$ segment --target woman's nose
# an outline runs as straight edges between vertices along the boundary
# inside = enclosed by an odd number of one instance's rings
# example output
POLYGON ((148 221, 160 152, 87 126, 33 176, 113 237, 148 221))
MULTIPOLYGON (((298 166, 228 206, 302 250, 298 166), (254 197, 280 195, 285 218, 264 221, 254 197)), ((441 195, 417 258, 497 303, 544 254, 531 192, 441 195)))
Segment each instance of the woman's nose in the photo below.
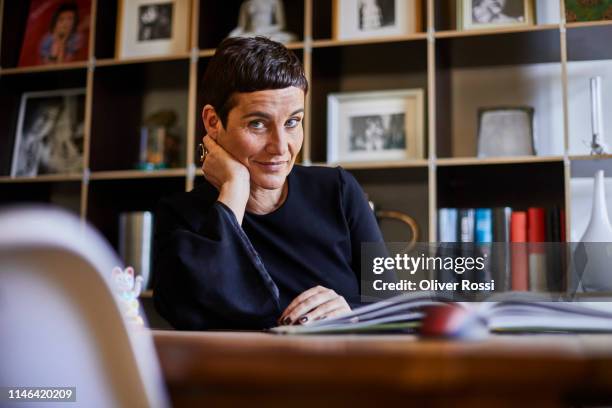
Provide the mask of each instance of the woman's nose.
POLYGON ((271 154, 278 155, 283 155, 287 152, 288 148, 288 135, 286 130, 282 127, 283 128, 274 128, 271 132, 269 140, 266 147, 266 151, 271 154))

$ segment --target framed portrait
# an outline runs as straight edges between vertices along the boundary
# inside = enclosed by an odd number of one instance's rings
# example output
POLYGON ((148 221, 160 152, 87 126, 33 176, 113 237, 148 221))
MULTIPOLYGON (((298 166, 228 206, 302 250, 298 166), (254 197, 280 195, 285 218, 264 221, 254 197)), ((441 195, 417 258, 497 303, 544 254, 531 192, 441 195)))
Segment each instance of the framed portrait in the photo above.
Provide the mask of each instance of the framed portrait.
POLYGON ((21 49, 18 67, 27 66, 53 64, 87 60, 88 56, 91 0, 31 0, 24 38, 21 49))
POLYGON ((363 92, 347 93, 328 94, 328 124, 327 157, 328 163, 413 159, 423 158, 424 144, 424 91, 420 89, 405 89, 403 90, 363 92))
POLYGON ((368 38, 411 34, 421 31, 421 0, 334 0, 333 15, 333 38, 342 40, 368 38))
POLYGON ((533 124, 534 113, 534 109, 530 107, 498 107, 494 108, 483 108, 478 110, 478 157, 523 156, 535 155, 533 124))
POLYGON ((24 93, 21 100, 11 168, 11 176, 36 176, 42 174, 53 174, 72 173, 81 171, 83 167, 83 152, 85 89, 66 89, 62 90, 24 93))
POLYGON ((612 20, 612 0, 599 0, 595 1, 573 0, 565 0, 565 10, 566 20, 568 23, 573 22, 596 21, 605 20, 612 20))
POLYGON ((190 0, 120 0, 117 30, 116 58, 123 58, 167 55, 187 52, 189 48, 190 10, 190 0))
POLYGON ((457 27, 464 30, 486 29, 527 26, 535 24, 534 17, 535 13, 533 0, 457 0, 457 14, 458 18, 457 27))

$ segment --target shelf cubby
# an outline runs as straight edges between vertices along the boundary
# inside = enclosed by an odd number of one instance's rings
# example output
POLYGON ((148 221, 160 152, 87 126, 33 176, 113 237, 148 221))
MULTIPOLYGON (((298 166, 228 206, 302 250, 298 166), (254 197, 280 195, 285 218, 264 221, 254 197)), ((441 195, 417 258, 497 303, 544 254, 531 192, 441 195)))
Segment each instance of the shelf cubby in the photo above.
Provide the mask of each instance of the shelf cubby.
MULTIPOLYGON (((199 14, 198 48, 201 50, 214 49, 238 25, 238 18, 242 0, 226 0, 221 2, 216 0, 203 0, 200 3, 199 14)), ((285 31, 292 33, 296 35, 296 42, 303 41, 304 29, 304 3, 291 0, 283 0, 283 4, 285 13, 285 31)))
POLYGON ((6 176, 10 174, 16 131, 17 133, 19 111, 22 97, 24 93, 46 91, 71 88, 86 88, 86 69, 62 71, 54 70, 49 71, 21 73, 17 75, 0 75, 0 125, 0 171, 0 176, 6 176))
POLYGON ((187 127, 189 68, 188 60, 176 60, 150 63, 106 66, 96 69, 93 88, 94 100, 92 110, 91 146, 89 163, 92 172, 134 169, 137 161, 141 126, 148 115, 160 110, 173 110, 177 115, 177 122, 174 131, 178 135, 180 144, 180 155, 177 167, 185 167, 185 147, 187 127))
MULTIPOLYGON (((418 88, 424 90, 424 111, 426 111, 427 101, 427 49, 425 40, 403 41, 379 44, 370 44, 338 46, 313 49, 313 68, 311 86, 311 161, 316 162, 326 162, 327 158, 327 119, 327 97, 329 93, 391 90, 409 88, 418 88)), ((427 133, 426 125, 423 134, 427 133)), ((423 123, 427 123, 426 116, 423 123)))
MULTIPOLYGON (((313 24, 312 31, 312 37, 315 43, 322 40, 327 41, 331 40, 330 43, 342 43, 333 38, 335 21, 334 8, 335 0, 313 0, 312 5, 313 24)), ((417 18, 421 29, 417 32, 408 36, 417 36, 426 32, 427 22, 427 0, 415 0, 418 14, 417 18)), ((382 41, 386 41, 393 38, 385 37, 374 37, 370 39, 358 40, 354 42, 382 41)))
POLYGON ((441 166, 437 168, 437 208, 467 208, 510 207, 524 210, 530 207, 565 207, 564 167, 562 160, 536 163, 490 164, 483 169, 483 165, 475 165, 441 166))
POLYGON ((105 237, 114 248, 118 250, 118 236, 119 216, 122 212, 139 211, 155 211, 160 198, 184 191, 185 181, 184 177, 164 177, 159 178, 112 179, 102 180, 91 180, 88 187, 87 220, 93 224, 105 237))
MULTIPOLYGON (((370 200, 374 202, 377 210, 399 211, 413 218, 419 227, 420 233, 419 242, 425 242, 429 241, 428 224, 429 215, 428 186, 428 171, 426 167, 417 168, 406 167, 400 168, 354 169, 349 169, 360 184, 370 200)), ((380 221, 380 226, 386 242, 405 242, 411 239, 408 227, 400 222, 385 219, 380 221)))
POLYGON ((562 155, 564 150, 563 141, 563 83, 559 32, 558 28, 457 37, 447 37, 436 39, 436 111, 438 116, 446 119, 436 121, 436 155, 441 158, 473 157, 477 156, 478 111, 482 108, 528 106, 534 108, 534 133, 536 157, 562 155))
POLYGON ((76 180, 69 180, 67 179, 63 181, 48 179, 46 181, 38 180, 35 186, 27 182, 20 182, 0 183, 0 207, 14 205, 32 205, 49 204, 57 206, 67 210, 77 215, 80 215, 81 183, 80 179, 76 180))
MULTIPOLYGON (((568 61, 567 66, 568 86, 568 121, 569 153, 573 155, 583 155, 591 153, 589 147, 592 137, 591 107, 590 78, 598 76, 602 77, 601 88, 602 101, 604 140, 608 146, 612 146, 612 116, 605 114, 612 106, 612 50, 609 44, 609 40, 612 36, 612 22, 573 23, 567 26, 567 53, 568 61)), ((607 153, 611 152, 609 147, 607 153)))

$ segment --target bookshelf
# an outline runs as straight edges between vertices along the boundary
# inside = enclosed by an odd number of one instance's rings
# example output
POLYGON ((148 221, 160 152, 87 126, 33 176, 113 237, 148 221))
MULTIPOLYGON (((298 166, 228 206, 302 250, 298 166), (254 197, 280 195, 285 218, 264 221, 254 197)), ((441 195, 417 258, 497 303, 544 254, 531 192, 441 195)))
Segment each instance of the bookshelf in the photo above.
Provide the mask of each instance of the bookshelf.
MULTIPOLYGON (((298 34, 298 41, 288 44, 303 62, 311 87, 307 99, 302 163, 326 165, 327 93, 338 92, 419 88, 425 89, 425 157, 413 160, 345 164, 381 209, 402 211, 414 217, 421 228, 421 240, 436 242, 437 208, 450 207, 512 206, 517 208, 553 204, 566 209, 566 224, 572 227, 570 186, 573 162, 593 161, 612 162, 612 155, 593 158, 579 142, 590 130, 590 118, 574 106, 573 92, 581 89, 588 96, 588 86, 579 82, 590 74, 583 64, 602 67, 599 75, 605 76, 606 61, 612 60, 612 50, 607 43, 612 34, 612 21, 565 24, 563 0, 559 0, 557 18, 530 27, 465 31, 457 30, 454 20, 455 0, 421 0, 423 31, 411 35, 343 41, 332 39, 332 0, 284 0, 288 31, 298 34), (540 138, 537 156, 480 159, 476 157, 475 106, 529 104, 536 106, 540 138)), ((191 51, 160 57, 115 59, 117 0, 92 0, 89 61, 51 66, 19 68, 17 63, 28 11, 28 2, 0 1, 0 124, 0 201, 0 205, 26 201, 53 203, 66 207, 99 228, 115 248, 119 212, 154 209, 158 199, 167 194, 191 189, 200 177, 195 149, 202 133, 200 80, 217 45, 236 24, 240 1, 191 0, 191 51), (77 174, 10 178, 10 163, 20 98, 22 92, 74 87, 86 88, 84 172, 77 174), (132 169, 139 128, 144 115, 156 107, 170 107, 178 112, 181 148, 178 167, 158 171, 140 171, 132 169)))

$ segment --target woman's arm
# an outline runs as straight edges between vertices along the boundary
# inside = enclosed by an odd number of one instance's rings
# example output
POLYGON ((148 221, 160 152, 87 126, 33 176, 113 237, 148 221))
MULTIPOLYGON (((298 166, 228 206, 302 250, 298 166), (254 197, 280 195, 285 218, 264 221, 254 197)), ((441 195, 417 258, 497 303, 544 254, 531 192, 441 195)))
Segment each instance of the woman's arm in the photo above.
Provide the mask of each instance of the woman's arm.
POLYGON ((258 329, 272 327, 280 311, 278 290, 232 213, 223 203, 217 202, 207 210, 200 209, 198 202, 162 200, 156 215, 154 302, 158 312, 176 328, 191 330, 216 329, 258 329))
MULTIPOLYGON (((358 281, 361 281, 361 243, 366 242, 384 242, 375 217, 359 184, 351 174, 338 167, 340 185, 341 207, 350 237, 351 247, 352 268, 358 281)), ((318 319, 334 317, 350 311, 352 307, 360 306, 358 299, 346 299, 331 289, 320 286, 316 286, 304 292, 294 299, 284 311, 278 320, 278 324, 306 324, 318 319)))

